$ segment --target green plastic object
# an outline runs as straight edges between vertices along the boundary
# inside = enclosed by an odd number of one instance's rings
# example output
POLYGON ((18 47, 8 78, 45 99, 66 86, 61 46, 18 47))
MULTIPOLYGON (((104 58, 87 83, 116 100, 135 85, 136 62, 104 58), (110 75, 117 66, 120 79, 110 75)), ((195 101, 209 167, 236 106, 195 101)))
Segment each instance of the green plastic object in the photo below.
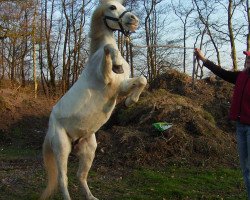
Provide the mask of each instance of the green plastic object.
POLYGON ((173 124, 166 122, 156 122, 158 123, 154 123, 152 124, 154 128, 158 130, 159 131, 164 131, 172 127, 173 125, 173 124))

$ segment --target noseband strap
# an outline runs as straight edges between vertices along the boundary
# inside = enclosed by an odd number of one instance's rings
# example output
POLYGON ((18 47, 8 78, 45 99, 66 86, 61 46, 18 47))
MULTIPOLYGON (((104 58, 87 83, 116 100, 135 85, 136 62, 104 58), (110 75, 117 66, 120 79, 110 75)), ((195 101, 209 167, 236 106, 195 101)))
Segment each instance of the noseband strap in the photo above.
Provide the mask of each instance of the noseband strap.
POLYGON ((125 11, 118 17, 120 18, 116 18, 108 16, 104 16, 104 20, 103 18, 105 24, 110 30, 115 31, 117 30, 121 32, 126 36, 129 36, 130 35, 130 31, 125 30, 122 24, 122 17, 128 12, 130 11, 125 11), (111 20, 117 22, 120 28, 121 29, 114 29, 109 26, 107 22, 107 20, 111 20))

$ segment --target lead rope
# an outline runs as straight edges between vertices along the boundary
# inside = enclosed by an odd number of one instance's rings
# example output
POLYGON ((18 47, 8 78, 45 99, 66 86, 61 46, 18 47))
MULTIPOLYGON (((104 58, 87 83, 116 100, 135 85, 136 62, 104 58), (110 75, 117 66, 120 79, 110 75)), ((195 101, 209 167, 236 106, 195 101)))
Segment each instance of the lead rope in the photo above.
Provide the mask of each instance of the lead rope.
POLYGON ((199 66, 200 70, 202 67, 200 63, 200 61, 197 57, 194 51, 193 56, 193 65, 192 80, 192 89, 194 90, 195 82, 195 78, 196 68, 197 70, 199 66))
MULTIPOLYGON (((163 47, 173 48, 182 49, 187 48, 185 49, 190 49, 194 50, 194 47, 185 47, 181 46, 169 45, 149 45, 151 46, 145 45, 135 45, 131 43, 133 42, 129 42, 130 44, 131 45, 136 48, 141 48, 156 47, 165 48, 163 47)), ((193 52, 193 65, 192 80, 192 88, 194 91, 195 80, 195 76, 196 68, 198 67, 202 68, 201 67, 200 63, 195 54, 195 52, 193 52)))
POLYGON ((195 80, 195 79, 194 76, 195 78, 196 65, 197 58, 195 52, 193 52, 193 66, 192 79, 192 90, 194 90, 195 80))

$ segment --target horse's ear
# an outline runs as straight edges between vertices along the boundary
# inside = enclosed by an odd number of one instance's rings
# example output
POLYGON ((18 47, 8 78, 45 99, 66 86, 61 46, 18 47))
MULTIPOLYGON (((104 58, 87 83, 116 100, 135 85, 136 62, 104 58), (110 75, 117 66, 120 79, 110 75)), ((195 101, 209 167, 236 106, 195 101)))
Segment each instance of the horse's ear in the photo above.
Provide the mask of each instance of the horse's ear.
POLYGON ((122 5, 124 2, 124 0, 115 0, 121 3, 122 5))
MULTIPOLYGON (((99 2, 100 4, 105 3, 111 0, 99 0, 99 2)), ((124 3, 124 0, 115 0, 122 4, 124 3)))
POLYGON ((108 1, 109 0, 99 0, 99 4, 102 4, 108 1))

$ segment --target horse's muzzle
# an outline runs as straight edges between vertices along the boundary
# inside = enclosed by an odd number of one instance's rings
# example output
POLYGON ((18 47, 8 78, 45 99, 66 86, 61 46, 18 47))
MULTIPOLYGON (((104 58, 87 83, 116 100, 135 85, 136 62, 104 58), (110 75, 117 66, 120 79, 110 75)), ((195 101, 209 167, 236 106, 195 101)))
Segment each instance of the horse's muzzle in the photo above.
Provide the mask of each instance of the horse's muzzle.
POLYGON ((112 71, 117 74, 121 74, 125 72, 124 71, 122 65, 113 65, 112 67, 112 71))

